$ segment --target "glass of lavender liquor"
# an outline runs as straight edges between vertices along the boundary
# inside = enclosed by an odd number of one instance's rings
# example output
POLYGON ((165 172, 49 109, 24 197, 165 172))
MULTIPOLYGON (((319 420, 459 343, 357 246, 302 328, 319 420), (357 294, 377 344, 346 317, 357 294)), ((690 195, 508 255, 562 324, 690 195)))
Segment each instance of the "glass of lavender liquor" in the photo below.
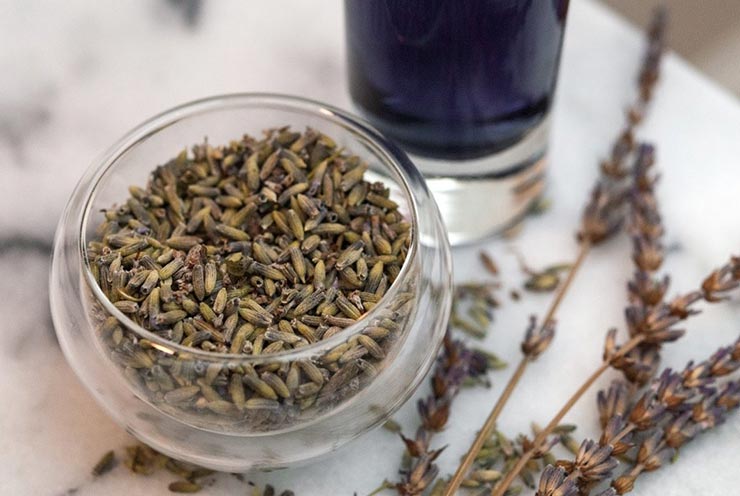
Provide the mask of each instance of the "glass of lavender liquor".
POLYGON ((346 28, 350 93, 355 105, 382 132, 402 145, 423 172, 442 212, 452 244, 471 242, 500 231, 520 219, 543 191, 551 109, 569 0, 345 0, 346 28))

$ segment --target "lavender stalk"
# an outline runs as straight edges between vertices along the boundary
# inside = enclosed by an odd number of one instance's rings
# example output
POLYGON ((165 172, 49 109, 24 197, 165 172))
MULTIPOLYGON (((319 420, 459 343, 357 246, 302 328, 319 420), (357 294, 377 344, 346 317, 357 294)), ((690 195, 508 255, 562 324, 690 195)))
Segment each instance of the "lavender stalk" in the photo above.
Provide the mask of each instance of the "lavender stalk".
MULTIPOLYGON (((677 340, 683 335, 685 331, 675 328, 676 324, 697 313, 696 304, 701 301, 710 303, 722 301, 733 290, 740 286, 740 257, 731 257, 730 262, 709 274, 702 284, 701 289, 683 294, 644 313, 630 319, 632 339, 621 345, 616 344, 616 328, 607 333, 603 362, 570 398, 535 439, 533 443, 535 448, 541 446, 549 435, 577 401, 588 389, 610 366, 621 367, 625 356, 643 342, 658 345, 677 340)), ((533 456, 534 449, 522 456, 517 464, 509 471, 504 479, 492 491, 493 496, 502 496, 522 469, 533 456)))
POLYGON ((439 472, 435 461, 443 449, 433 449, 430 444, 434 434, 442 430, 448 422, 452 402, 459 392, 464 380, 469 377, 476 378, 486 373, 488 367, 487 358, 482 353, 470 349, 461 341, 453 339, 448 331, 443 344, 443 349, 436 366, 431 380, 433 392, 427 397, 419 401, 418 406, 421 423, 413 439, 402 437, 411 458, 410 467, 402 472, 402 480, 395 485, 399 495, 408 496, 421 494, 433 483, 439 472))
MULTIPOLYGON (((627 322, 635 315, 647 313, 662 303, 669 284, 669 276, 657 276, 664 257, 662 239, 664 231, 655 195, 654 187, 657 180, 650 170, 654 162, 655 151, 652 146, 644 144, 639 147, 633 169, 633 188, 631 194, 630 208, 631 212, 629 230, 633 239, 633 251, 632 258, 635 268, 633 278, 628 284, 628 298, 630 303, 626 310, 627 322)), ((627 380, 639 386, 643 385, 655 375, 660 361, 660 345, 642 343, 626 355, 619 365, 627 380)))
POLYGON ((675 456, 677 450, 700 434, 722 423, 727 413, 740 405, 740 381, 732 380, 720 385, 717 380, 734 373, 740 366, 740 339, 730 346, 721 348, 708 359, 698 364, 689 363, 681 373, 667 369, 653 381, 645 393, 628 407, 627 386, 620 381, 615 381, 607 392, 599 393, 599 404, 603 431, 599 441, 585 440, 573 461, 557 461, 558 468, 552 467, 541 478, 537 496, 547 496, 559 487, 563 494, 589 494, 594 487, 605 481, 610 481, 610 488, 600 494, 625 494, 632 491, 636 480, 641 474, 659 469, 675 456), (626 466, 621 475, 613 478, 613 473, 620 464, 626 466))
MULTIPOLYGON (((579 250, 565 281, 558 290, 541 324, 540 334, 547 328, 554 328, 556 313, 579 269, 594 246, 608 239, 618 232, 623 224, 628 190, 624 183, 630 171, 625 164, 635 148, 634 130, 643 120, 659 76, 660 64, 665 42, 666 14, 664 10, 657 10, 648 33, 648 46, 638 78, 639 91, 636 100, 629 108, 626 125, 613 144, 609 157, 601 163, 601 175, 594 187, 585 208, 577 235, 579 250)), ((444 495, 452 496, 459 487, 485 441, 489 437, 497 419, 533 358, 524 353, 513 375, 463 459, 448 485, 444 495)))

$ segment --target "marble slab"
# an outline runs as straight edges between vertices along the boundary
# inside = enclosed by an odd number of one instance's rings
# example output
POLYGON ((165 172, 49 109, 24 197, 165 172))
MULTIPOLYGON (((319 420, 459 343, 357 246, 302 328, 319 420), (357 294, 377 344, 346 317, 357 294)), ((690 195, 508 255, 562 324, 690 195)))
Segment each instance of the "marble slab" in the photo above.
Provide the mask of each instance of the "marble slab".
MULTIPOLYGON (((94 158, 126 131, 150 115, 187 100, 224 92, 263 91, 294 93, 349 108, 345 76, 342 10, 339 0, 282 2, 222 0, 217 2, 149 0, 121 1, 0 1, 0 342, 0 495, 163 495, 172 476, 132 477, 122 467, 95 481, 89 470, 103 452, 133 441, 101 411, 68 367, 54 339, 47 303, 50 244, 59 214, 76 181, 94 158)), ((572 231, 598 164, 622 121, 623 108, 630 98, 643 42, 635 28, 591 0, 573 0, 554 121, 549 192, 554 207, 544 215, 529 220, 518 238, 484 243, 502 268, 502 307, 484 345, 513 362, 528 315, 543 311, 549 296, 528 296, 518 303, 509 300, 507 292, 523 283, 514 253, 520 252, 535 267, 571 259, 575 250, 572 231)), ((740 107, 736 100, 674 55, 668 56, 652 114, 639 135, 656 143, 663 178, 658 189, 671 249, 665 266, 673 277, 673 293, 694 287, 699 277, 740 247, 740 226, 737 209, 740 180, 740 107)), ((500 427, 511 434, 529 429, 529 421, 545 422, 598 360, 605 329, 623 324, 624 285, 630 271, 629 244, 623 237, 593 252, 561 310, 559 334, 550 351, 533 366, 501 418, 500 427)), ((385 478, 394 478, 403 448, 396 436, 380 428, 312 466, 253 476, 254 481, 292 489, 299 495, 367 494, 385 478)), ((641 479, 636 493, 645 496, 733 495, 740 486, 740 414, 686 448, 674 466, 641 479)), ((437 438, 439 445, 450 445, 440 458, 443 473, 450 472, 493 404, 510 371, 492 373, 493 388, 464 390, 455 404, 449 429, 437 438)), ((733 340, 739 331, 740 306, 735 302, 704 313, 690 323, 688 337, 665 351, 665 364, 681 367, 688 359, 705 357, 718 346, 733 340)), ((588 394, 566 419, 579 425, 582 436, 596 434, 595 394, 588 394)), ((461 281, 480 278, 476 246, 455 251, 456 278, 461 281)), ((202 493, 211 495, 246 494, 245 484, 224 474, 202 493)), ((416 428, 415 406, 411 401, 395 416, 408 433, 416 428)))

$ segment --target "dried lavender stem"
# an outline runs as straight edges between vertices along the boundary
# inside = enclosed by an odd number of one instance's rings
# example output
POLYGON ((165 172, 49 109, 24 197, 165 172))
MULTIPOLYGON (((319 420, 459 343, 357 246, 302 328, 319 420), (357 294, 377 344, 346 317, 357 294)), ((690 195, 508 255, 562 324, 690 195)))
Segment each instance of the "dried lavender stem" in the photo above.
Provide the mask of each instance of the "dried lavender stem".
MULTIPOLYGON (((476 437, 454 475, 448 484, 444 496, 452 496, 459 487, 485 442, 489 438, 498 418, 527 368, 528 364, 532 361, 532 357, 525 354, 519 363, 514 373, 509 380, 505 388, 476 437)), ((541 330, 545 328, 553 319, 576 275, 590 251, 592 245, 588 239, 579 243, 579 251, 576 258, 563 283, 558 289, 541 324, 541 330)))
POLYGON ((576 274, 590 252, 592 244, 588 239, 579 242, 579 250, 576 259, 571 268, 568 272, 565 280, 557 291, 548 311, 542 323, 542 327, 546 326, 551 321, 552 321, 557 311, 574 279, 576 274))
POLYGON ((524 467, 532 457, 539 446, 541 446, 556 427, 575 404, 591 386, 610 366, 613 361, 623 356, 640 344, 647 337, 644 335, 637 335, 625 344, 612 356, 604 360, 600 366, 590 375, 573 395, 568 400, 542 431, 538 434, 532 444, 532 449, 522 454, 516 465, 509 470, 505 477, 491 492, 492 496, 503 496, 506 491, 524 467))

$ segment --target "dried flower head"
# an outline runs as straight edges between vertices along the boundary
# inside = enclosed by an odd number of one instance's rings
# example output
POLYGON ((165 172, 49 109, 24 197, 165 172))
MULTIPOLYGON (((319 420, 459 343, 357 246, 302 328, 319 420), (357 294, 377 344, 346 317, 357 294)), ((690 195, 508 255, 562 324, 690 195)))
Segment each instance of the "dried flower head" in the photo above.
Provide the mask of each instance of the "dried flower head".
POLYGON ((669 447, 677 448, 683 445, 692 439, 700 432, 701 428, 698 424, 691 422, 691 412, 687 411, 671 419, 666 425, 664 429, 664 435, 666 443, 669 447))
POLYGON ((637 476, 628 474, 619 477, 612 482, 612 488, 616 493, 620 495, 625 494, 631 492, 634 488, 634 486, 637 476))
POLYGON ((624 161, 634 148, 634 139, 632 126, 638 123, 630 119, 628 114, 628 127, 623 130, 613 145, 611 151, 610 157, 602 161, 601 166, 602 173, 606 176, 617 180, 625 178, 629 173, 628 168, 624 166, 624 161))
POLYGON ((426 452, 414 458, 411 467, 404 476, 404 480, 396 485, 398 492, 403 495, 417 495, 423 493, 424 490, 431 485, 440 471, 434 461, 442 450, 434 450, 436 451, 426 452))
POLYGON ((593 189, 590 200, 587 205, 582 216, 582 223, 578 235, 579 241, 597 244, 609 238, 621 228, 624 219, 623 208, 626 193, 623 188, 613 187, 599 183, 593 189))
POLYGON ((706 278, 702 285, 703 296, 706 301, 711 302, 716 302, 727 298, 726 293, 736 288, 740 285, 740 257, 732 257, 729 263, 715 271, 706 278))
POLYGON ((731 382, 724 385, 717 395, 715 401, 716 405, 726 411, 737 409, 740 405, 740 382, 737 381, 731 382))
POLYGON ((694 391, 690 388, 685 387, 681 374, 677 374, 667 368, 660 376, 658 380, 654 382, 653 388, 657 401, 668 409, 675 409, 686 403, 694 395, 694 391))
POLYGON ((690 315, 698 313, 698 310, 692 309, 691 306, 698 301, 703 300, 703 295, 701 291, 693 291, 676 297, 669 302, 668 306, 671 314, 683 319, 689 317, 690 315))
POLYGON ((634 300, 641 301, 651 306, 659 304, 663 299, 669 285, 670 279, 667 275, 661 279, 653 277, 643 271, 636 271, 631 281, 628 282, 628 290, 631 296, 634 300))
POLYGON ((621 369, 625 377, 629 382, 640 385, 647 383, 657 372, 660 362, 659 346, 646 343, 630 351, 622 357, 619 362, 615 367, 621 369))
POLYGON ((522 352, 531 360, 535 359, 546 350, 554 337, 555 331, 555 322, 552 318, 543 325, 538 327, 536 316, 532 315, 523 341, 521 345, 522 352))
POLYGON ((610 476, 612 471, 619 464, 612 456, 613 448, 608 445, 602 446, 595 442, 590 440, 585 440, 582 444, 573 464, 573 470, 578 472, 579 476, 583 481, 590 482, 602 480, 610 476))
POLYGON ((642 466, 644 471, 651 471, 656 470, 662 466, 674 456, 675 450, 669 447, 665 447, 663 442, 664 433, 661 431, 656 431, 644 439, 638 450, 636 461, 642 466))
POLYGON ((571 480, 566 478, 566 473, 564 469, 548 465, 543 472, 540 478, 539 485, 535 496, 577 496, 579 493, 576 486, 571 480))
POLYGON ((606 391, 599 391, 597 398, 597 404, 602 428, 606 428, 608 423, 611 418, 616 416, 623 417, 627 410, 629 401, 631 396, 631 392, 629 387, 625 382, 618 380, 614 380, 606 391))
POLYGON ((603 430, 602 435, 599 441, 599 445, 604 446, 610 446, 612 450, 612 455, 617 456, 625 453, 630 450, 633 446, 631 442, 633 430, 633 426, 629 425, 620 415, 613 415, 607 422, 603 430))
POLYGON ((663 418, 665 411, 665 407, 658 399, 653 392, 648 391, 640 397, 632 408, 627 417, 630 423, 634 425, 637 430, 644 431, 650 428, 663 418))

